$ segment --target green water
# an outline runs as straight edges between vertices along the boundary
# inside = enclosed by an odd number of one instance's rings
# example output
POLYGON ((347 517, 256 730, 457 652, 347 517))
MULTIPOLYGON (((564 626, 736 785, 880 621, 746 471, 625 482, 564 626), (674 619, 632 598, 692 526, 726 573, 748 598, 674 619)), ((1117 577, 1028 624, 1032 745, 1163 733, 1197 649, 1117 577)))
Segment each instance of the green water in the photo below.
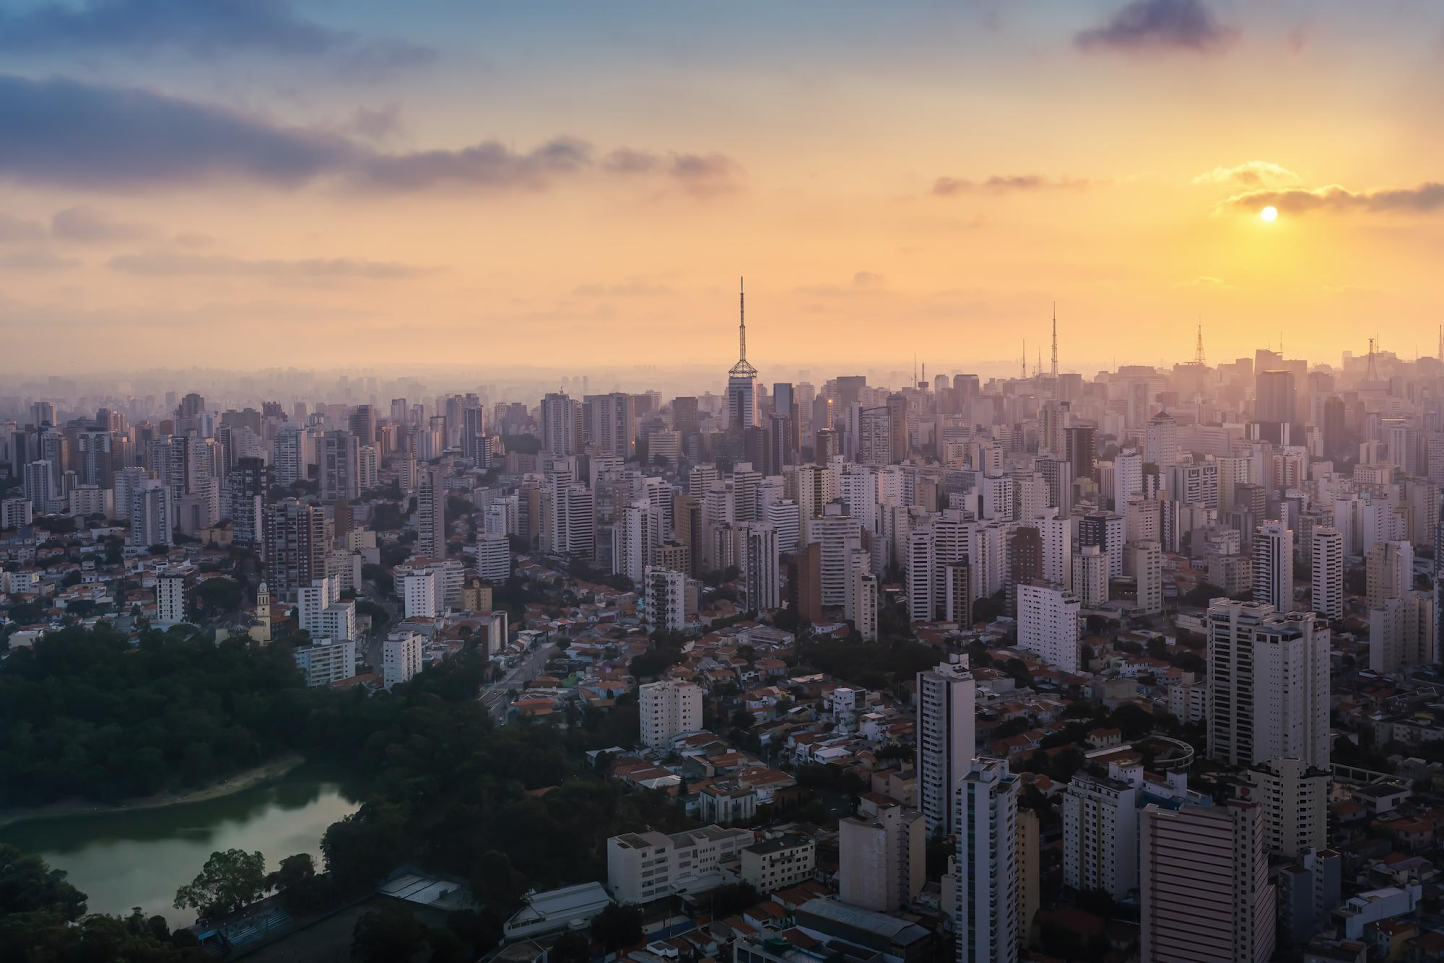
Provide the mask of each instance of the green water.
POLYGON ((163 914, 173 926, 193 923, 195 913, 172 908, 176 888, 193 879, 213 851, 235 848, 264 853, 269 872, 286 856, 308 851, 321 863, 319 842, 327 826, 359 808, 338 784, 310 775, 295 773, 275 783, 253 787, 229 796, 200 802, 150 809, 77 815, 0 826, 0 840, 42 855, 52 867, 67 871, 71 882, 89 896, 88 911, 126 915, 137 905, 146 915, 163 914))

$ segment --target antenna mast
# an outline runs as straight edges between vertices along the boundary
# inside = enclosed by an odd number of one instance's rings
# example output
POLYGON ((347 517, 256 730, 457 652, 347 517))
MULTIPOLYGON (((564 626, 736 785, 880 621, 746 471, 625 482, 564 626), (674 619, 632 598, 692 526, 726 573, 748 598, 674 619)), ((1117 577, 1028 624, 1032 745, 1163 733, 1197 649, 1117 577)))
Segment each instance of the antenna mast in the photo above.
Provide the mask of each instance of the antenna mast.
POLYGON ((1056 383, 1058 376, 1058 355, 1057 332, 1056 301, 1053 302, 1052 336, 1051 373, 1052 379, 1056 383))
POLYGON ((1026 380, 1027 376, 1026 365, 1026 338, 1022 338, 1022 349, 1020 371, 1021 369, 1020 378, 1026 380))
POLYGON ((1194 363, 1200 366, 1206 366, 1204 347, 1202 335, 1201 322, 1197 329, 1197 336, 1194 363))

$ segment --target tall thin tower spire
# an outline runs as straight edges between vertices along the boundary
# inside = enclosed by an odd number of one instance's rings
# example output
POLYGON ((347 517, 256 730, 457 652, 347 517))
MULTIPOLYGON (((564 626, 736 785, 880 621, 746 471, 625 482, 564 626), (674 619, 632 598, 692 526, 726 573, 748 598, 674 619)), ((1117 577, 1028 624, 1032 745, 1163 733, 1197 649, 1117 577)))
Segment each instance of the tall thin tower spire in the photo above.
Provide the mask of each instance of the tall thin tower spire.
POLYGON ((1204 347, 1202 335, 1201 322, 1197 329, 1197 336, 1194 363, 1200 366, 1206 366, 1204 347))
POLYGON ((745 362, 746 356, 745 310, 745 279, 739 276, 739 359, 745 362))
POLYGON ((1020 377, 1025 380, 1027 379, 1026 358, 1026 338, 1022 338, 1022 352, 1020 360, 1020 377))
POLYGON ((757 375, 756 369, 746 360, 745 302, 745 291, 741 277, 739 283, 739 359, 729 373, 730 376, 743 378, 757 375))
POLYGON ((1052 333, 1051 375, 1054 382, 1058 380, 1058 355, 1057 332, 1056 301, 1053 302, 1052 333))

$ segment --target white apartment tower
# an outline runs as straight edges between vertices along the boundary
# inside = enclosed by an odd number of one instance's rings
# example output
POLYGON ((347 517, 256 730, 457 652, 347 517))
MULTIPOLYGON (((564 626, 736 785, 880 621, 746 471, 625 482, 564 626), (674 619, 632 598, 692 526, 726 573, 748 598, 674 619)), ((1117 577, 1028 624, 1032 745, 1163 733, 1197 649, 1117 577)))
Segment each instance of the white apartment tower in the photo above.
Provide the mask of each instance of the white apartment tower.
POLYGON ((1018 915, 1017 815, 1018 777, 1010 773, 1006 760, 977 758, 955 789, 957 853, 950 871, 956 895, 956 913, 957 963, 1016 963, 1021 944, 1018 915))
POLYGON ((1158 541, 1142 541, 1133 543, 1128 547, 1131 554, 1136 586, 1137 611, 1149 615, 1160 614, 1163 610, 1162 565, 1162 550, 1158 541))
POLYGON ((1018 585, 1018 640, 1020 648, 1037 653, 1049 664, 1063 672, 1077 673, 1079 664, 1079 599, 1063 589, 1040 581, 1018 585))
POLYGON ((1306 766, 1301 759, 1278 757, 1250 770, 1245 774, 1252 784, 1252 797, 1260 803, 1263 809, 1267 848, 1272 855, 1295 858, 1310 850, 1323 850, 1327 844, 1327 811, 1331 776, 1328 771, 1306 766))
POLYGON ((641 743, 652 749, 666 749, 673 737, 702 729, 702 689, 694 684, 669 680, 643 684, 639 689, 641 743))
POLYGON ((917 803, 924 815, 928 834, 956 832, 952 794, 959 780, 968 773, 975 754, 976 732, 976 684, 965 661, 943 662, 933 669, 918 673, 916 680, 917 715, 917 803))
POLYGON ((1271 520, 1258 526, 1253 539, 1253 601, 1269 605, 1279 612, 1291 611, 1293 599, 1293 533, 1283 521, 1271 520))
POLYGON ((477 548, 476 564, 478 575, 495 586, 503 585, 510 576, 511 568, 510 545, 507 534, 485 533, 477 535, 477 548))
POLYGON ((442 472, 439 467, 429 466, 421 471, 420 485, 417 491, 417 519, 419 536, 414 551, 415 555, 426 558, 443 559, 447 556, 446 542, 445 509, 446 493, 442 472))
POLYGON ((401 632, 390 635, 382 644, 382 654, 383 684, 389 690, 393 685, 406 682, 421 671, 422 636, 411 632, 401 632))
POLYGON ((1329 629, 1311 613, 1278 614, 1264 604, 1215 599, 1207 612, 1208 650, 1208 704, 1206 714, 1211 758, 1242 768, 1280 757, 1300 758, 1306 765, 1326 769, 1329 764, 1329 714, 1330 708, 1329 629))
POLYGON ((1142 782, 1142 770, 1140 766, 1120 767, 1114 765, 1108 777, 1093 776, 1083 771, 1076 773, 1068 784, 1063 799, 1064 844, 1063 861, 1065 884, 1076 890, 1104 890, 1118 900, 1129 898, 1138 886, 1138 799, 1142 782))
POLYGON ((1338 530, 1330 526, 1314 528, 1311 549, 1311 603, 1313 611, 1330 620, 1342 619, 1344 612, 1344 573, 1343 540, 1338 530))

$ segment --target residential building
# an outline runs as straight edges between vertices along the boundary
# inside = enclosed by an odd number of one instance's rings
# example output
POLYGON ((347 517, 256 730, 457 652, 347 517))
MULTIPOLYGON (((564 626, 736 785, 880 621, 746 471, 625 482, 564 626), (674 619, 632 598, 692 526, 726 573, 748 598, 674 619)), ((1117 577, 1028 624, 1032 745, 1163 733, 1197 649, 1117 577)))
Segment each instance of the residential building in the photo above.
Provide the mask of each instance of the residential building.
POLYGON ((954 657, 955 661, 941 663, 933 669, 918 673, 916 683, 917 717, 916 721, 918 790, 919 806, 924 816, 928 834, 956 832, 953 791, 959 780, 969 772, 976 750, 976 684, 963 657, 954 657))
POLYGON ((926 835, 923 814, 903 807, 887 797, 868 794, 861 801, 858 815, 844 818, 839 823, 839 897, 843 903, 880 912, 895 912, 918 894, 925 883, 926 835))
POLYGON ((1220 806, 1183 805, 1175 811, 1150 804, 1140 814, 1141 960, 1145 963, 1266 963, 1274 953, 1276 928, 1275 887, 1268 882, 1268 863, 1262 807, 1253 801, 1232 801, 1220 806))
POLYGON ((691 683, 666 680, 641 685, 638 690, 639 695, 641 742, 649 748, 666 749, 675 736, 698 731, 702 728, 702 689, 691 683))
POLYGON ((1018 859, 1017 802, 1019 782, 1004 760, 977 758, 955 789, 956 854, 950 861, 949 877, 943 885, 955 895, 956 914, 953 927, 957 942, 956 963, 1014 963, 1018 958, 1023 937, 1018 921, 1018 859))

